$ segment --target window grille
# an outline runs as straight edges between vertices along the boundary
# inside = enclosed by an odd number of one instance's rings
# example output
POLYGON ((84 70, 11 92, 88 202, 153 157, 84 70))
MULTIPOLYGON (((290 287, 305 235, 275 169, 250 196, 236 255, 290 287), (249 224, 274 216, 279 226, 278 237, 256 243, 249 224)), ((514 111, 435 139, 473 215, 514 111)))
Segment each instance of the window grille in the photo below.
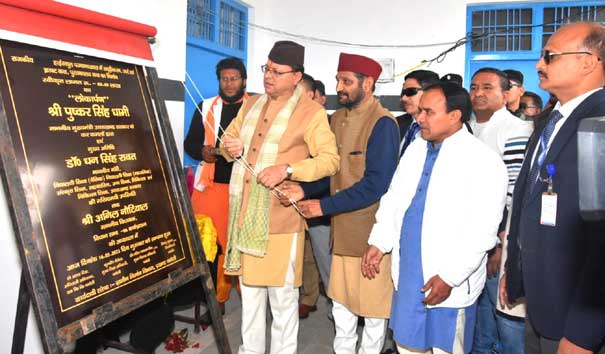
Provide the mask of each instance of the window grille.
POLYGON ((513 8, 511 9, 496 9, 472 11, 472 24, 471 30, 473 35, 481 37, 472 42, 471 51, 476 52, 511 51, 531 50, 532 46, 532 26, 533 8, 513 8))
POLYGON ((212 6, 211 0, 188 0, 187 35, 211 41, 215 41, 215 20, 216 14, 212 6))
POLYGON ((571 6, 549 7, 544 7, 543 12, 542 41, 542 46, 544 46, 552 34, 558 30, 562 26, 570 22, 589 21, 605 23, 605 6, 571 6))
POLYGON ((239 50, 243 50, 245 46, 244 44, 245 34, 245 14, 240 10, 221 1, 220 9, 219 44, 231 48, 239 50))

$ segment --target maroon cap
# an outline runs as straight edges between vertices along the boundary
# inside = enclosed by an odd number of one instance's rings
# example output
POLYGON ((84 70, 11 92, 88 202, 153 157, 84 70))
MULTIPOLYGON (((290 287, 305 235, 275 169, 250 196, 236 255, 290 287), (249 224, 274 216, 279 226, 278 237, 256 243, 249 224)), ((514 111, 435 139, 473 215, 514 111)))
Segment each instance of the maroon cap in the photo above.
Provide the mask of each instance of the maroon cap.
POLYGON ((372 59, 364 56, 358 55, 353 54, 341 53, 339 58, 339 62, 337 71, 348 71, 357 73, 374 78, 376 82, 382 71, 382 67, 379 63, 372 59))

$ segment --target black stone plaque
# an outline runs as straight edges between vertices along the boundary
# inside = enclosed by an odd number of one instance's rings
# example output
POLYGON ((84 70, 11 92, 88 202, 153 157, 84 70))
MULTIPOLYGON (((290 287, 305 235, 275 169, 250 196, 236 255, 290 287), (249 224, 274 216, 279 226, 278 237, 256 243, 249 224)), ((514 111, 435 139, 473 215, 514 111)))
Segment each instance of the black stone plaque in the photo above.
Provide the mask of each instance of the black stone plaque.
POLYGON ((164 279, 173 271, 192 267, 195 260, 179 203, 171 186, 169 168, 142 67, 98 58, 84 57, 76 54, 24 44, 0 40, 1 72, 0 87, 8 128, 31 223, 35 250, 39 255, 58 328, 90 314, 93 309, 110 302, 116 302, 164 279))

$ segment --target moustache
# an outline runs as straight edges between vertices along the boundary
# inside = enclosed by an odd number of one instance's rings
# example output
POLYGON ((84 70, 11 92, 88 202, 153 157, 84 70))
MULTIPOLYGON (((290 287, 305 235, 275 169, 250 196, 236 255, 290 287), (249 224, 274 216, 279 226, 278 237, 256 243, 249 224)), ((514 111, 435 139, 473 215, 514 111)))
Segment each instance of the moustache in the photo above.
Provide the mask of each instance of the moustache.
POLYGON ((541 76, 545 78, 548 78, 547 74, 544 72, 540 70, 537 71, 539 77, 540 76, 541 76))
POLYGON ((350 96, 346 93, 342 91, 338 91, 337 94, 339 96, 348 96, 346 97, 350 96))

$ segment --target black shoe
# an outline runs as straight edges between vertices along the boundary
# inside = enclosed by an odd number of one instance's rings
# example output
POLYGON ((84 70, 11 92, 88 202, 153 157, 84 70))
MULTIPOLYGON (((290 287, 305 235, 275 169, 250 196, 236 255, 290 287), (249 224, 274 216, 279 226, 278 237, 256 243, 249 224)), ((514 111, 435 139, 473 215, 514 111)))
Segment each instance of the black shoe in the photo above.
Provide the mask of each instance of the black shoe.
POLYGON ((387 349, 381 352, 381 354, 398 354, 398 351, 395 349, 390 348, 388 349, 387 349))

